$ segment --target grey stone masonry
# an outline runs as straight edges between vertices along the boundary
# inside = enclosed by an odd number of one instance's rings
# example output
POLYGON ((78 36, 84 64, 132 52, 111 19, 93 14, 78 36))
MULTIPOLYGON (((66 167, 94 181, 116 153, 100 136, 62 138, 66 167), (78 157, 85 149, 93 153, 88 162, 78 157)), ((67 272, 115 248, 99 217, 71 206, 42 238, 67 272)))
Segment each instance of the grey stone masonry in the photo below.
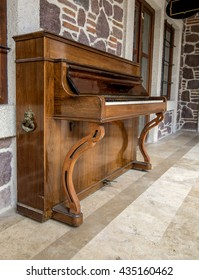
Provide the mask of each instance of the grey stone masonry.
POLYGON ((118 56, 122 56, 124 29, 124 0, 42 0, 40 6, 40 26, 44 29, 74 40, 86 45, 114 54, 118 56))
POLYGON ((198 124, 199 97, 199 14, 196 14, 195 16, 188 18, 184 21, 184 28, 182 45, 181 64, 180 78, 179 93, 178 116, 177 123, 177 129, 184 129, 196 131, 198 124))
POLYGON ((11 164, 12 158, 13 156, 10 148, 12 141, 9 137, 8 139, 0 139, 0 211, 7 207, 11 204, 11 196, 10 183, 12 175, 12 169, 11 164))
POLYGON ((11 200, 11 193, 10 186, 9 186, 1 190, 0 191, 0 211, 1 211, 10 206, 11 200))
POLYGON ((172 110, 170 111, 165 112, 163 121, 159 124, 158 129, 158 139, 160 139, 171 134, 172 134, 172 128, 173 118, 173 114, 174 112, 172 110))

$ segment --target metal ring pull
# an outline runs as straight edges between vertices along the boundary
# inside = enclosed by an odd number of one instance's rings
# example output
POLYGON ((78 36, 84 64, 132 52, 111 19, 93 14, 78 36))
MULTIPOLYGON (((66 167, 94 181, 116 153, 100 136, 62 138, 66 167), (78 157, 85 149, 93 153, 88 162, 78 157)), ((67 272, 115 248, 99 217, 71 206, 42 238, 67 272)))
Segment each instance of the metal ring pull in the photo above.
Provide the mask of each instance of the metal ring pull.
POLYGON ((29 110, 24 113, 24 118, 22 122, 22 126, 21 124, 23 130, 26 132, 30 132, 34 131, 36 127, 34 121, 34 112, 33 114, 32 110, 29 110))

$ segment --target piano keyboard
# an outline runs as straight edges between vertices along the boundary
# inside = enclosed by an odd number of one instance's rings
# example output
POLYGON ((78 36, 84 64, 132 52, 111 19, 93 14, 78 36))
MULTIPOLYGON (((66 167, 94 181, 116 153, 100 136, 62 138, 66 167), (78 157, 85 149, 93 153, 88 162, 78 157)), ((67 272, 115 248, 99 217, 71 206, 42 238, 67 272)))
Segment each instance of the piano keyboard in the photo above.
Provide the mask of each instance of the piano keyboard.
POLYGON ((119 105, 125 105, 138 104, 142 104, 157 103, 161 103, 164 101, 162 100, 131 100, 119 101, 115 101, 107 100, 105 103, 106 106, 119 105))

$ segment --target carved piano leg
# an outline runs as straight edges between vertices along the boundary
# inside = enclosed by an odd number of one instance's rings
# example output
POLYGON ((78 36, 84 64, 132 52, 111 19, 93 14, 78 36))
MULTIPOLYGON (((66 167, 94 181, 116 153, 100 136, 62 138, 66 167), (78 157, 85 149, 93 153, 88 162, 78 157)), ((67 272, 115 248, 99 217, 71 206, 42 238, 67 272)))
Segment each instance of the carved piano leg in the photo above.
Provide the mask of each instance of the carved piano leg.
POLYGON ((73 172, 75 164, 79 157, 87 150, 95 146, 97 142, 101 140, 105 136, 105 131, 103 126, 95 124, 92 124, 90 129, 91 131, 89 135, 83 138, 71 148, 65 158, 62 171, 62 185, 67 198, 65 202, 60 204, 53 207, 53 218, 73 226, 78 226, 82 224, 83 220, 83 215, 81 211, 80 202, 74 187, 73 180, 73 172))
POLYGON ((146 150, 145 145, 145 140, 148 133, 151 129, 159 124, 163 119, 163 113, 156 113, 156 118, 155 118, 146 124, 141 133, 138 141, 138 145, 141 153, 144 159, 144 161, 134 161, 133 164, 133 168, 147 171, 147 170, 151 170, 152 166, 150 162, 150 158, 146 150))
POLYGON ((123 122, 121 121, 115 121, 114 123, 117 125, 120 130, 122 135, 123 143, 121 148, 118 153, 116 160, 117 162, 121 162, 121 159, 123 159, 123 155, 127 148, 128 144, 128 136, 127 131, 125 127, 123 122))

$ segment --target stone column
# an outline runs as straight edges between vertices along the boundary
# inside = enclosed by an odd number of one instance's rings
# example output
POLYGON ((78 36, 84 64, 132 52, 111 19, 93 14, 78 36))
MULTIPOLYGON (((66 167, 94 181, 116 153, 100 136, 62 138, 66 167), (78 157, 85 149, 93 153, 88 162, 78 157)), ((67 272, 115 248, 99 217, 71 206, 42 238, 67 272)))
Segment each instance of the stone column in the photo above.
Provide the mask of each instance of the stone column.
POLYGON ((198 14, 185 20, 184 25, 184 29, 182 49, 181 66, 181 79, 179 97, 179 128, 184 129, 196 131, 198 130, 198 120, 199 98, 199 14, 198 14))

